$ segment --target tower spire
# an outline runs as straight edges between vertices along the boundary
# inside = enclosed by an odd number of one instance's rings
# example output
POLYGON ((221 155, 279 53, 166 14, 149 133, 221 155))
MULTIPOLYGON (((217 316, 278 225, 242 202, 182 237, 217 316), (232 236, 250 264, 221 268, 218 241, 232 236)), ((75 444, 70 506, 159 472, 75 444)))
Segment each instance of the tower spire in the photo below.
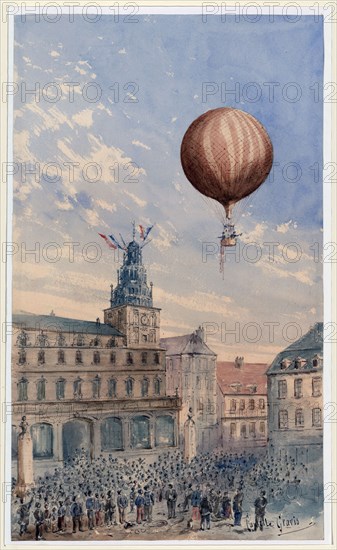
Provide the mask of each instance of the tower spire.
POLYGON ((133 230, 133 240, 135 240, 136 232, 135 225, 135 221, 132 222, 133 230))

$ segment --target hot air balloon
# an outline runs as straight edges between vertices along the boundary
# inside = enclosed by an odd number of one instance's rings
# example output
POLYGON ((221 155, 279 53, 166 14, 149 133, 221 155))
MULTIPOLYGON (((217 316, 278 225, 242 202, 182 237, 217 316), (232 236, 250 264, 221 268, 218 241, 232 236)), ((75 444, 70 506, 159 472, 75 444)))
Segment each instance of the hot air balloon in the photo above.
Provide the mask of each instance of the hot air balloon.
POLYGON ((208 111, 194 120, 187 130, 183 138, 181 146, 181 163, 185 174, 190 183, 215 206, 216 211, 223 223, 223 231, 221 237, 221 248, 222 256, 224 247, 236 245, 238 235, 235 230, 232 216, 235 205, 240 202, 241 208, 246 199, 260 187, 267 177, 271 169, 273 160, 273 147, 267 132, 262 124, 253 116, 239 109, 225 107, 208 111))

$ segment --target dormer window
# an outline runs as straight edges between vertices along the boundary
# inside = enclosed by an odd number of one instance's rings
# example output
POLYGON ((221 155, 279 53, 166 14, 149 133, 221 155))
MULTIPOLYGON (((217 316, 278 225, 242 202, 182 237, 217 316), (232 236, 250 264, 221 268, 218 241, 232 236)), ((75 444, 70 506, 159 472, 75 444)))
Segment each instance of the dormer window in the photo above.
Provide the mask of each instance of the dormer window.
POLYGON ((291 362, 287 359, 283 359, 281 362, 281 369, 287 369, 290 363, 291 362))

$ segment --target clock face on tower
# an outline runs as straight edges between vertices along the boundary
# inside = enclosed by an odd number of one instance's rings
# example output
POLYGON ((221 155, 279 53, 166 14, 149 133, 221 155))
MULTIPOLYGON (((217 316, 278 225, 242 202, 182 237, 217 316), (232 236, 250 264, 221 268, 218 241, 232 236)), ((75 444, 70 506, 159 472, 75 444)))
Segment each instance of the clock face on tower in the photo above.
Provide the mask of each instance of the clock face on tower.
POLYGON ((141 324, 143 325, 147 325, 149 324, 149 320, 147 315, 145 314, 144 313, 141 317, 141 324))

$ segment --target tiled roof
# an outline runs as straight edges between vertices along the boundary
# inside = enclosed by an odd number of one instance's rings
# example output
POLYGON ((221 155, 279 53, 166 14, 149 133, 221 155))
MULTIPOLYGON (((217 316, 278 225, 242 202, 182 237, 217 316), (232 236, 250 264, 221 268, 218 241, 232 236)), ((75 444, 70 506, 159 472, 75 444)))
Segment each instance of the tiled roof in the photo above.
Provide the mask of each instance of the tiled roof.
POLYGON ((217 380, 221 390, 224 395, 237 395, 244 394, 248 395, 261 394, 267 394, 267 378, 266 373, 268 365, 264 363, 243 363, 241 367, 236 367, 234 362, 217 362, 217 380))
POLYGON ((52 330, 73 333, 78 333, 95 334, 113 336, 123 336, 115 327, 102 323, 98 326, 95 321, 87 321, 50 315, 18 314, 13 314, 12 319, 13 324, 18 325, 22 328, 42 330, 52 330))
POLYGON ((217 356, 205 343, 199 335, 194 332, 192 334, 168 338, 164 338, 160 340, 161 346, 166 349, 166 355, 168 356, 172 355, 189 354, 198 355, 196 354, 207 355, 217 356))
POLYGON ((319 362, 318 367, 314 368, 313 365, 313 360, 315 356, 322 359, 323 357, 323 323, 318 322, 306 333, 300 338, 278 354, 272 363, 268 370, 268 374, 287 372, 296 372, 301 371, 308 372, 322 370, 323 362, 319 362), (301 364, 295 363, 295 359, 302 359, 301 364), (287 364, 282 366, 282 361, 284 361, 287 360, 287 364))

